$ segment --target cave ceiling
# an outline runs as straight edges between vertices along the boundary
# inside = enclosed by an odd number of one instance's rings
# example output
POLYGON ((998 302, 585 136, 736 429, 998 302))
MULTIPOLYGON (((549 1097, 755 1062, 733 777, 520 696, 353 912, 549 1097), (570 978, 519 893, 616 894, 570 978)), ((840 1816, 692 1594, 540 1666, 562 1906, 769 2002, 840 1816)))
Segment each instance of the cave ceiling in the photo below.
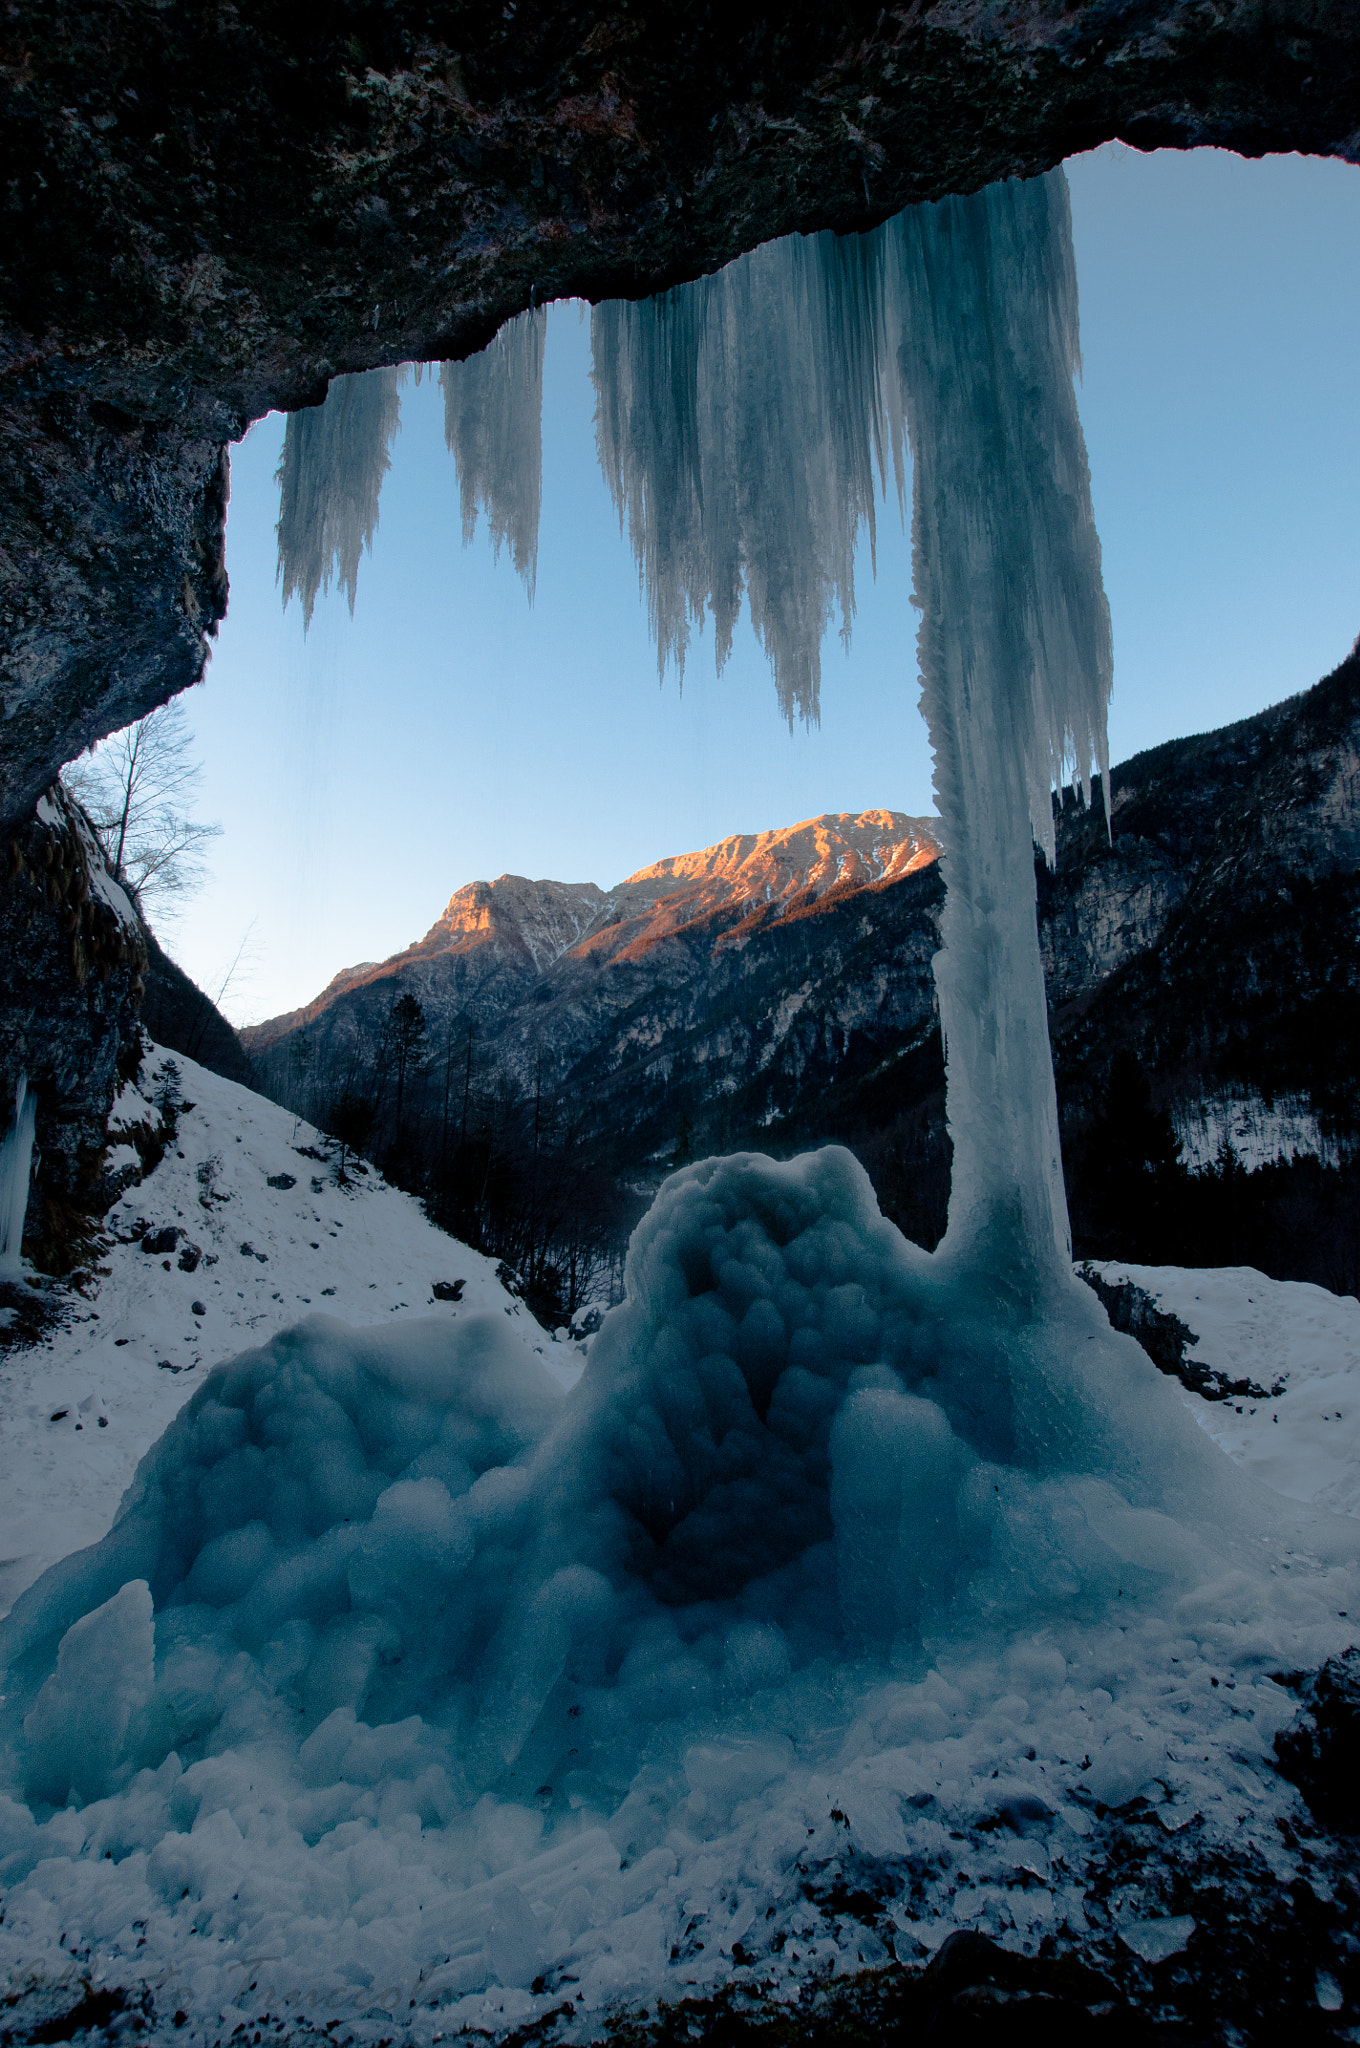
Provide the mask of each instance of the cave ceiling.
POLYGON ((332 375, 399 361, 464 356, 526 305, 565 295, 639 295, 696 275, 771 236, 811 228, 864 229, 912 202, 1032 173, 1114 136, 1140 147, 1218 144, 1251 155, 1290 149, 1355 159, 1360 151, 1360 0, 1092 0, 945 0, 938 5, 675 4, 305 4, 305 0, 46 0, 0 8, 0 438, 0 822, 14 822, 73 754, 198 679, 225 600, 226 445, 266 410, 319 402, 332 375))

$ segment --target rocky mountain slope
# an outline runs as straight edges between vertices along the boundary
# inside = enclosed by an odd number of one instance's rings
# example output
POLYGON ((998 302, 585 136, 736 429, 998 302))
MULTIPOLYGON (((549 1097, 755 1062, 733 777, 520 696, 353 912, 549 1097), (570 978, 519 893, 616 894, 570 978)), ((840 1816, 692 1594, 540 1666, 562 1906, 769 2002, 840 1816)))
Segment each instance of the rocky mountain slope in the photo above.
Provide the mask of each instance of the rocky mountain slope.
MULTIPOLYGON (((383 1099, 382 1029, 398 996, 413 995, 429 1024, 424 1063, 406 1113, 465 1135, 492 1091, 568 1111, 576 1143, 612 1174, 645 1187, 683 1158, 747 1145, 782 1153, 831 1137, 851 1144, 869 1166, 886 1206, 910 1233, 931 1242, 942 1224, 948 1177, 941 1056, 931 973, 943 889, 930 822, 877 812, 818 820, 656 863, 612 890, 507 877, 461 889, 431 932, 400 956, 341 974, 311 1006, 245 1034, 264 1086, 316 1114, 342 1084, 383 1099)), ((1360 1130, 1353 1077, 1360 1069, 1360 994, 1353 943, 1360 914, 1360 661, 1353 655, 1312 691, 1235 726, 1149 751, 1113 770, 1111 824, 1066 793, 1058 813, 1056 868, 1037 863, 1039 918, 1078 1244, 1114 1256, 1150 1255, 1085 1190, 1128 1085, 1147 1091, 1127 1114, 1136 1156, 1125 1161, 1135 1193, 1154 1123, 1188 1166, 1212 1167, 1228 1139, 1248 1167, 1288 1158, 1339 1173, 1360 1130)), ((1223 1257, 1259 1256, 1258 1247, 1226 1244, 1223 1257)))

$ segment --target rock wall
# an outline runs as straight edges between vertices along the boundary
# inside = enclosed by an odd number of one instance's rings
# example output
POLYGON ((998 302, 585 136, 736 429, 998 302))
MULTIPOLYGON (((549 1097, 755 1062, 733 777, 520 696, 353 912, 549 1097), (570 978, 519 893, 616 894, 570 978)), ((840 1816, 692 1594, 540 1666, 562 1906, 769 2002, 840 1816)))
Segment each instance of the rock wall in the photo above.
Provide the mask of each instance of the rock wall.
POLYGON ((102 1176, 107 1118, 119 1081, 135 1067, 141 1050, 137 1017, 147 960, 144 935, 134 907, 105 870, 95 842, 79 810, 58 784, 41 798, 27 824, 0 843, 0 1115, 7 1123, 20 1073, 26 1073, 37 1102, 34 1165, 24 1248, 46 1271, 65 1271, 77 1260, 109 1193, 102 1176))
POLYGON ((380 10, 170 6, 134 0, 111 10, 12 0, 0 30, 0 716, 0 822, 21 820, 67 758, 196 679, 225 602, 223 446, 270 407, 316 403, 335 373, 467 353, 535 299, 651 292, 789 230, 866 228, 912 202, 1039 170, 1118 133, 1131 143, 1360 154, 1360 9, 1310 0, 1085 0, 905 0, 901 5, 702 8, 677 0, 564 8, 544 0, 453 10, 394 0, 380 10))

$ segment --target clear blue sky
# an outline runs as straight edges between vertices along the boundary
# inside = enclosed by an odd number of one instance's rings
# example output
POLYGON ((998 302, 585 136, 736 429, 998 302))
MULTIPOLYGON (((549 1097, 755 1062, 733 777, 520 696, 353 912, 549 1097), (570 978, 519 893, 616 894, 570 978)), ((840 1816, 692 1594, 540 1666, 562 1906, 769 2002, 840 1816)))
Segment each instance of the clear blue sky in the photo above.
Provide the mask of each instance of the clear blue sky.
MULTIPOLYGON (((543 511, 536 603, 482 535, 464 551, 438 385, 408 386, 374 550, 362 565, 354 620, 341 599, 322 600, 306 639, 296 603, 283 615, 274 579, 280 418, 260 422, 233 453, 228 540, 231 603, 205 685, 186 699, 205 766, 201 814, 222 823, 209 882, 165 935, 187 970, 212 991, 246 942, 223 1007, 242 1022, 304 1003, 342 966, 392 953, 426 931, 456 886, 506 871, 607 884, 659 857, 830 810, 931 810, 930 761, 917 704, 908 548, 894 509, 880 519, 877 583, 863 560, 852 649, 827 642, 821 727, 789 733, 750 631, 715 681, 709 641, 694 649, 683 688, 659 682, 635 572, 594 457, 587 325, 565 305, 551 311, 545 370, 543 511)), ((1360 549, 1354 480, 1360 472, 1360 171, 1334 162, 1281 158, 1251 164, 1219 152, 1141 156, 1115 145, 1070 164, 1086 368, 1081 395, 1115 634, 1112 758, 1244 715, 1310 684, 1346 654, 1360 626, 1360 549)))

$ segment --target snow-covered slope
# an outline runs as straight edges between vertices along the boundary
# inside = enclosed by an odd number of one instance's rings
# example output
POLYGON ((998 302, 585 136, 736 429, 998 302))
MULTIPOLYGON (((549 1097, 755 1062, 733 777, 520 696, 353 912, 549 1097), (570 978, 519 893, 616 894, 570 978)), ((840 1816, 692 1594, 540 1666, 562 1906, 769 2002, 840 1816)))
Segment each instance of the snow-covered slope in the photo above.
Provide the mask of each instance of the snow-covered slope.
MULTIPOLYGON (((211 1367, 306 1317, 323 1311, 360 1326, 497 1309, 569 1384, 582 1363, 574 1347, 557 1346, 496 1278, 494 1263, 433 1227, 415 1201, 360 1165, 341 1186, 318 1133, 271 1102, 182 1058, 153 1048, 136 1085, 122 1091, 111 1134, 160 1123, 167 1084, 183 1097, 170 1144, 155 1171, 127 1189, 106 1220, 111 1239, 86 1303, 74 1296, 68 1319, 36 1348, 11 1352, 0 1367, 0 1436, 5 1446, 0 1501, 0 1613, 55 1559, 102 1537, 138 1462, 211 1367), (434 1299, 432 1284, 465 1283, 458 1303, 434 1299), (146 1252, 144 1243, 172 1230, 180 1233, 171 1250, 146 1252)), ((111 1165, 136 1171, 137 1152, 129 1142, 112 1153, 111 1165)))
POLYGON ((1190 1391, 1183 1397, 1203 1427, 1239 1464, 1280 1494, 1349 1515, 1360 1515, 1360 1300, 1337 1296, 1313 1284, 1272 1281, 1250 1267, 1191 1269, 1108 1262, 1098 1268, 1109 1282, 1131 1280, 1196 1334, 1193 1360, 1232 1381, 1246 1380, 1270 1397, 1209 1401, 1190 1391))

